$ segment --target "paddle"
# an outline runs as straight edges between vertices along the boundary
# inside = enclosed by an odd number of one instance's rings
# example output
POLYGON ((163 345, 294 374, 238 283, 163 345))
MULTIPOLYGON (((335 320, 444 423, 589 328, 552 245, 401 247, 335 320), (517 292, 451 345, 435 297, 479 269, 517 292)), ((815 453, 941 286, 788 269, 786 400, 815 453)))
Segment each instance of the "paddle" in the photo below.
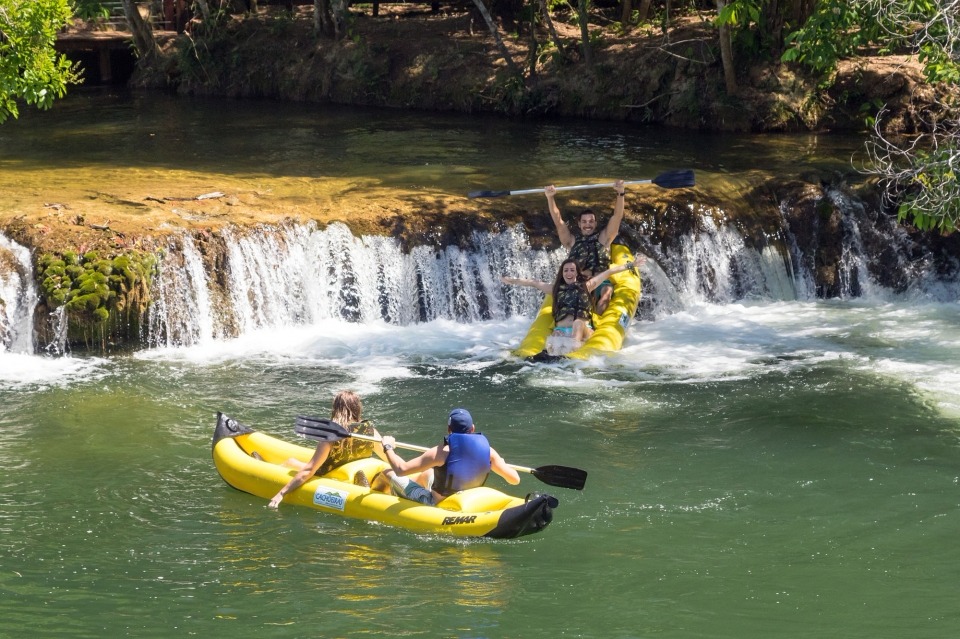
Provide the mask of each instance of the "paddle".
MULTIPOLYGON (((676 170, 663 173, 652 179, 632 180, 624 181, 624 185, 652 183, 662 188, 681 188, 695 186, 695 178, 693 170, 676 170)), ((467 194, 469 199, 482 198, 491 198, 544 192, 545 187, 506 191, 474 191, 467 194)), ((614 182, 555 187, 557 191, 578 190, 613 187, 614 182)))
MULTIPOLYGON (((337 441, 350 437, 380 443, 380 438, 358 433, 352 433, 338 423, 325 418, 313 418, 305 416, 297 416, 294 431, 299 435, 318 441, 331 442, 337 441)), ((576 468, 556 465, 549 465, 531 468, 510 464, 516 471, 528 473, 543 482, 550 485, 578 490, 583 490, 588 473, 584 470, 576 468)), ((421 452, 426 452, 430 448, 399 442, 395 442, 398 448, 421 452)))

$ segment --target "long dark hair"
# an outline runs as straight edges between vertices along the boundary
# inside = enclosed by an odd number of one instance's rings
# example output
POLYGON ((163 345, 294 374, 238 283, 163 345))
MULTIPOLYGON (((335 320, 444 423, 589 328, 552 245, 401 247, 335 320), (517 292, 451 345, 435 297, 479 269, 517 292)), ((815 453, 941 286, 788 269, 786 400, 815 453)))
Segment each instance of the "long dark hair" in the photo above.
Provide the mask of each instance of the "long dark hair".
POLYGON ((567 258, 561 263, 556 276, 552 291, 554 306, 558 297, 560 286, 564 284, 563 274, 564 266, 570 263, 576 264, 577 274, 576 283, 583 291, 589 293, 586 290, 586 280, 577 260, 571 258, 567 258))

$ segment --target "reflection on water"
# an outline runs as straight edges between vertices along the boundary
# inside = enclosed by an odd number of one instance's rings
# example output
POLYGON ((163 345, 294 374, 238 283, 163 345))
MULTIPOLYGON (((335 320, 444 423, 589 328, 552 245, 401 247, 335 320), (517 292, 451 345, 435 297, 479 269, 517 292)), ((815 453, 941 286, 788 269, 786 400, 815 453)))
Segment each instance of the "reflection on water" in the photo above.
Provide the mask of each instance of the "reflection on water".
POLYGON ((0 128, 0 191, 56 188, 58 202, 73 193, 86 195, 97 190, 124 191, 127 184, 140 182, 139 192, 166 194, 182 189, 259 190, 277 198, 314 199, 376 184, 389 188, 463 194, 470 190, 529 188, 553 179, 577 183, 619 176, 645 180, 669 168, 694 168, 700 184, 721 196, 736 195, 771 174, 795 175, 798 164, 810 170, 848 167, 851 152, 862 145, 856 137, 817 134, 749 136, 672 130, 631 124, 566 121, 512 121, 493 117, 414 113, 346 107, 174 97, 152 93, 131 93, 113 89, 74 93, 47 112, 29 111, 0 128), (761 166, 764 174, 751 176, 761 166))

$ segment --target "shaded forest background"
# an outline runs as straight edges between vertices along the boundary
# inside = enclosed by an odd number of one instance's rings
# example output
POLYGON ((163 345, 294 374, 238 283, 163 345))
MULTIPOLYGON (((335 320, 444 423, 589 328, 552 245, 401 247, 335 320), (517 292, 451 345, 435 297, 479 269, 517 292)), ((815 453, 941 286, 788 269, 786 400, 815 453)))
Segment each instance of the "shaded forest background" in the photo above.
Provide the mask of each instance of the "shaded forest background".
MULTIPOLYGON (((830 66, 784 62, 788 35, 807 22, 817 3, 811 0, 737 2, 633 0, 573 3, 526 0, 466 0, 450 3, 346 4, 328 0, 307 3, 207 0, 184 4, 173 20, 183 33, 161 45, 150 31, 150 20, 141 21, 137 47, 143 51, 137 85, 168 88, 185 94, 248 97, 460 112, 493 112, 516 116, 565 116, 629 121, 707 130, 760 131, 866 129, 879 107, 887 109, 884 131, 909 133, 924 130, 928 121, 942 118, 944 108, 939 89, 925 81, 921 65, 907 43, 885 49, 860 47, 859 55, 839 58, 830 66), (747 13, 723 13, 732 6, 747 13), (726 24, 718 24, 718 16, 728 15, 726 24)), ((162 5, 142 5, 138 14, 159 15, 162 5)))

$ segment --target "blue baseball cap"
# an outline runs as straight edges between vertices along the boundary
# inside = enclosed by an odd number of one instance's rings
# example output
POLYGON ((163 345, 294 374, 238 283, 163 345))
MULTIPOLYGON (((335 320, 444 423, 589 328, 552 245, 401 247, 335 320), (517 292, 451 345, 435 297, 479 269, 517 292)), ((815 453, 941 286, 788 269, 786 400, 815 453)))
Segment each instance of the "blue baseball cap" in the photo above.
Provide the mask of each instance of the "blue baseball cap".
POLYGON ((450 413, 448 421, 448 426, 451 432, 456 433, 467 433, 474 424, 472 417, 468 411, 463 408, 455 408, 450 413))

